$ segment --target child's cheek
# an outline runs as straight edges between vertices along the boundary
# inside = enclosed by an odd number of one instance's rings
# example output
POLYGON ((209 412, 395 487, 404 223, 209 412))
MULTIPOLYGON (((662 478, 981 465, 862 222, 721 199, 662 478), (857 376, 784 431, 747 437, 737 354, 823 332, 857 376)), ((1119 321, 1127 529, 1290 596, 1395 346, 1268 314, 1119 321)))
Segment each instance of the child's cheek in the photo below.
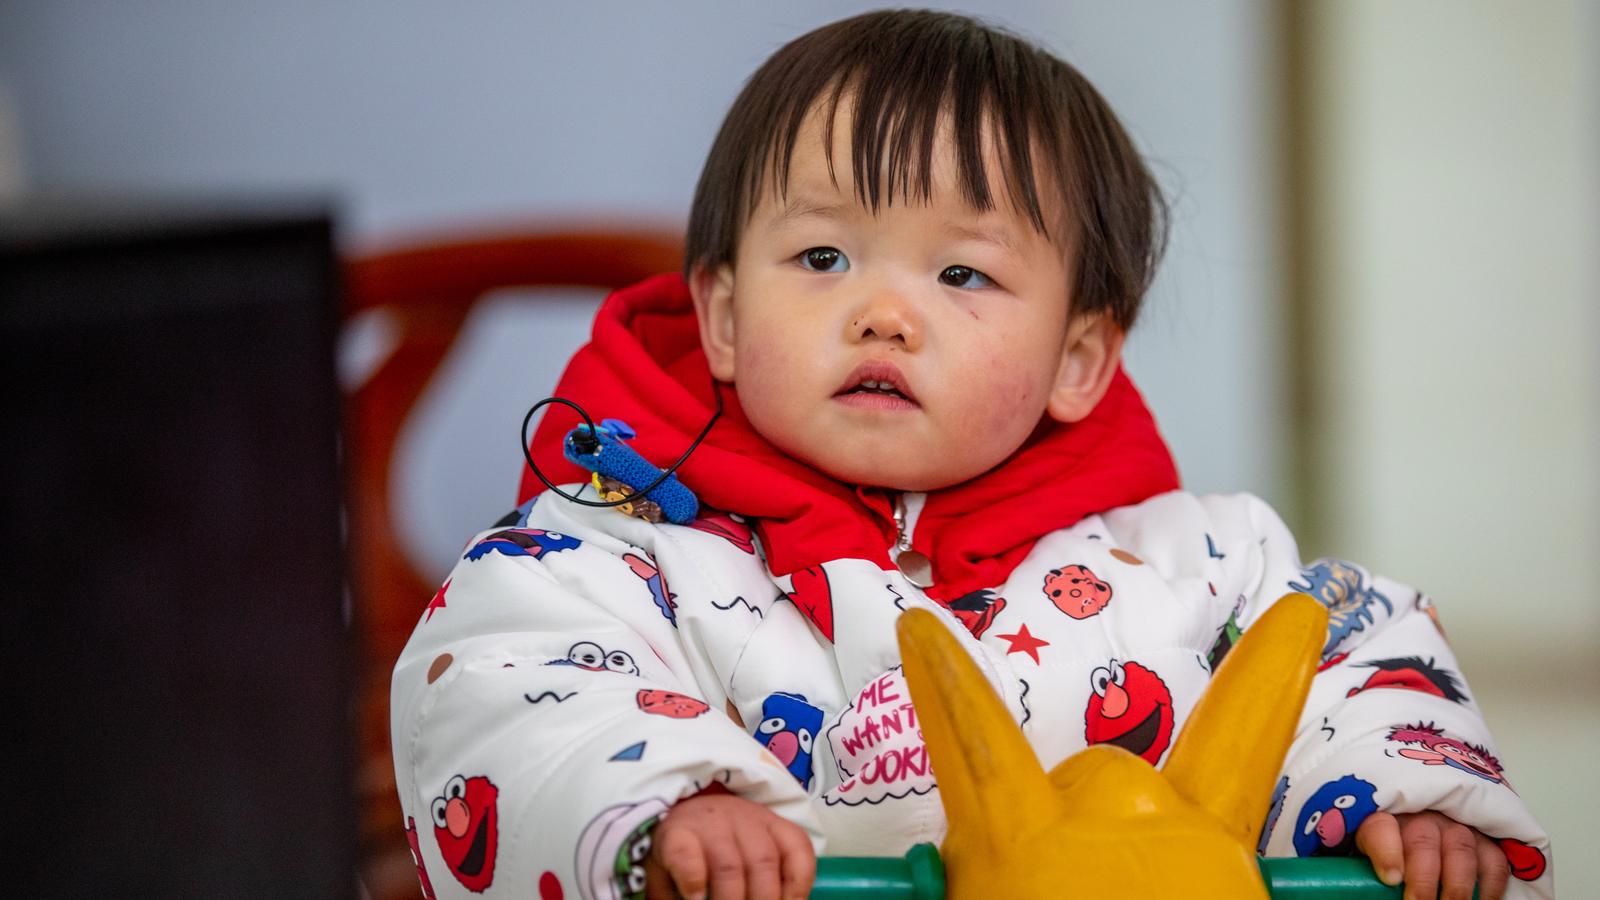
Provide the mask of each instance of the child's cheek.
POLYGON ((969 415, 966 419, 972 426, 970 439, 1003 442, 1025 438, 1036 423, 1036 415, 1043 406, 1042 388, 1038 379, 1019 367, 1012 366, 991 368, 987 377, 975 379, 971 385, 974 390, 969 399, 969 415))
POLYGON ((757 336, 741 343, 737 352, 735 379, 740 385, 758 391, 765 391, 787 380, 787 374, 792 372, 796 363, 794 347, 780 339, 757 336))

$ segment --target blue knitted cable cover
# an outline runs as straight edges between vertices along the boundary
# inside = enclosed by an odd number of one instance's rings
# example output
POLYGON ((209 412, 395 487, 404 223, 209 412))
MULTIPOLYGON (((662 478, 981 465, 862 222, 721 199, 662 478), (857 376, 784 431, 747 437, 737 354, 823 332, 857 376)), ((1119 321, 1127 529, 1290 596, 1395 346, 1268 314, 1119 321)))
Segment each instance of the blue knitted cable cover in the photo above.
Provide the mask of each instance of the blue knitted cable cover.
MULTIPOLYGON (((563 443, 563 456, 574 464, 620 482, 637 491, 655 481, 663 472, 623 442, 636 436, 634 431, 625 423, 615 419, 605 419, 593 432, 599 443, 595 453, 582 453, 575 442, 575 438, 587 438, 590 430, 588 425, 579 425, 568 433, 563 443)), ((656 503, 667 520, 677 524, 688 524, 694 520, 698 510, 698 501, 693 493, 673 475, 643 497, 656 503)))

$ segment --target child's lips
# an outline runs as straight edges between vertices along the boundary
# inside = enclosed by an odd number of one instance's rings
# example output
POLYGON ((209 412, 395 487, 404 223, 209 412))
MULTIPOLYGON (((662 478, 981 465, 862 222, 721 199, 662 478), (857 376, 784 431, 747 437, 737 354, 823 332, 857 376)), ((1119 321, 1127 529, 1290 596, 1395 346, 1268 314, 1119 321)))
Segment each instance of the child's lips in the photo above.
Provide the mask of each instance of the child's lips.
POLYGON ((889 410, 912 410, 920 407, 910 389, 906 378, 894 364, 884 360, 869 360, 858 365, 832 398, 849 406, 864 409, 889 410))
POLYGON ((850 392, 835 395, 834 400, 848 406, 860 409, 906 411, 920 409, 919 405, 905 398, 891 394, 868 392, 850 392))

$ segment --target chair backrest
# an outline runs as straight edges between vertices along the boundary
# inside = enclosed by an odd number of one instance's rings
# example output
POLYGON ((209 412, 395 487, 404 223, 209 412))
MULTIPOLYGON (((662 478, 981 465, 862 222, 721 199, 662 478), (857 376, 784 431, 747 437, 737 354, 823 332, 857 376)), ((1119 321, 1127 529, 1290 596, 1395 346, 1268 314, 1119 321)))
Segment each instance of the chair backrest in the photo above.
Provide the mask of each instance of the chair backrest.
MULTIPOLYGON (((362 880, 373 900, 418 894, 396 792, 389 736, 388 694, 392 667, 435 587, 402 552, 390 490, 397 439, 415 402, 421 397, 478 299, 499 289, 544 286, 618 288, 682 265, 682 241, 676 234, 642 229, 596 228, 560 231, 507 231, 416 242, 349 260, 344 267, 345 316, 383 309, 398 331, 396 349, 346 397, 347 509, 354 623, 359 637, 357 736, 362 880)), ((516 502, 508 493, 507 509, 516 502)))

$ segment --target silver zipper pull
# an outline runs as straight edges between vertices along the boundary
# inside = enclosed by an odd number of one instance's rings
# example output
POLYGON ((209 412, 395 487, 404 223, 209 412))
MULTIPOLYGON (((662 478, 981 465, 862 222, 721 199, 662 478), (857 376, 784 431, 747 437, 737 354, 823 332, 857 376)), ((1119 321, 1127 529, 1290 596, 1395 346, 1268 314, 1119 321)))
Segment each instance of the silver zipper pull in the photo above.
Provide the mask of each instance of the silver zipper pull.
POLYGON ((925 589, 933 583, 931 560, 924 554, 911 548, 911 537, 906 528, 906 516, 903 495, 896 495, 893 514, 897 532, 895 550, 895 561, 898 568, 908 581, 919 588, 925 589))

